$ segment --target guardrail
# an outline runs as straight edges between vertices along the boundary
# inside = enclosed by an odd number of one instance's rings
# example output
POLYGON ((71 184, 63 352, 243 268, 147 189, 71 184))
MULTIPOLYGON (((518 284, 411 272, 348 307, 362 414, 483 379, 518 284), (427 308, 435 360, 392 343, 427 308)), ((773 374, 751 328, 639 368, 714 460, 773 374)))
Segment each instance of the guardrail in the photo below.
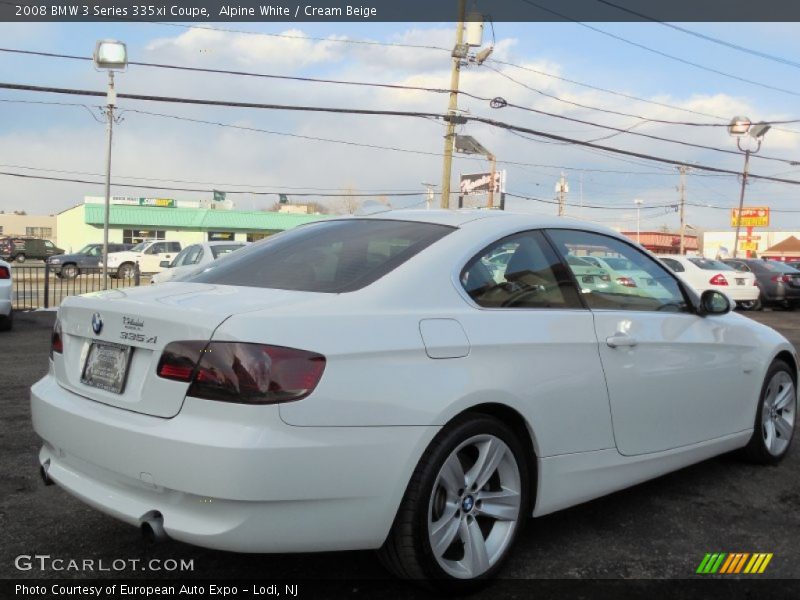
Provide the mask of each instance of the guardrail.
POLYGON ((47 264, 42 265, 12 265, 13 288, 12 297, 12 305, 15 310, 32 310, 42 308, 57 307, 65 297, 108 289, 114 289, 138 286, 142 283, 142 277, 137 268, 131 278, 107 278, 107 286, 103 285, 102 268, 83 269, 75 278, 65 278, 61 276, 47 264))

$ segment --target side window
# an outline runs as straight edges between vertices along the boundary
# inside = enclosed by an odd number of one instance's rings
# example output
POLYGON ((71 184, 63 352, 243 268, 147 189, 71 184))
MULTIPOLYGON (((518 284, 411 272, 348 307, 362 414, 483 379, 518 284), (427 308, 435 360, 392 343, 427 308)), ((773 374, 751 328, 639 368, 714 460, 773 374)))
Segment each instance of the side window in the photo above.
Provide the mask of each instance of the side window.
POLYGON ((738 271, 743 272, 749 272, 750 268, 744 263, 736 261, 726 261, 726 264, 728 264, 732 267, 738 271))
POLYGON ((589 307, 595 309, 653 311, 689 311, 680 286, 662 265, 637 249, 620 240, 605 235, 581 231, 560 229, 547 231, 558 250, 564 257, 578 284, 582 295, 589 307), (583 259, 584 256, 598 258, 605 267, 599 268, 583 259))
POLYGON ((48 240, 46 240, 45 239, 44 244, 47 248, 55 248, 55 245, 51 242, 48 240))
POLYGON ((673 259, 667 258, 663 258, 659 259, 669 268, 676 273, 685 272, 684 266, 678 261, 673 259))
POLYGON ((187 256, 184 262, 185 265, 193 265, 198 263, 201 259, 203 255, 203 249, 201 245, 197 245, 187 256))
POLYGON ((157 243, 155 243, 150 246, 144 251, 144 254, 149 255, 151 255, 159 253, 160 251, 161 244, 157 243))
POLYGON ((166 244, 167 248, 166 250, 162 250, 162 252, 165 252, 176 253, 181 251, 181 247, 180 243, 176 242, 167 242, 166 244))
POLYGON ((555 253, 540 232, 525 232, 502 239, 486 248, 468 262, 462 271, 460 281, 465 290, 478 305, 489 308, 582 308, 577 291, 555 253))
POLYGON ((193 248, 193 246, 189 246, 178 254, 172 259, 171 266, 174 267, 181 266, 185 264, 186 258, 193 248))

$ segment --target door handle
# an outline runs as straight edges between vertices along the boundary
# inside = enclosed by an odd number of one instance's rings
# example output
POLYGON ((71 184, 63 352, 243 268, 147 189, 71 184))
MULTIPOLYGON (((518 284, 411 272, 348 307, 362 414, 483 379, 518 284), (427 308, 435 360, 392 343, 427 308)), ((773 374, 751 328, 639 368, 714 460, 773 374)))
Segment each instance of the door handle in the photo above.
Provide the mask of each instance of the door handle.
POLYGON ((609 337, 606 340, 607 345, 612 348, 623 347, 632 347, 637 345, 638 341, 634 338, 625 334, 616 334, 609 337))

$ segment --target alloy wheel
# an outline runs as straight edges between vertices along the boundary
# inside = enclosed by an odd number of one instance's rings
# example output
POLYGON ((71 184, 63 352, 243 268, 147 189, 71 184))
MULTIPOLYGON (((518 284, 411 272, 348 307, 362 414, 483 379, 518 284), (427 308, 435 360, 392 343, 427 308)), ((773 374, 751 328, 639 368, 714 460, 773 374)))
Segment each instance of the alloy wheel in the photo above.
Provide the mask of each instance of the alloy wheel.
POLYGON ((769 454, 776 457, 781 455, 785 451, 793 436, 796 410, 795 401, 796 394, 794 384, 790 375, 784 371, 778 371, 773 375, 766 389, 761 415, 761 426, 764 445, 769 454))
POLYGON ((428 508, 428 537, 432 551, 440 567, 452 577, 463 579, 478 577, 490 569, 502 558, 512 541, 518 524, 522 495, 520 471, 514 454, 501 438, 488 434, 482 434, 467 439, 453 450, 443 464, 435 480, 428 508))

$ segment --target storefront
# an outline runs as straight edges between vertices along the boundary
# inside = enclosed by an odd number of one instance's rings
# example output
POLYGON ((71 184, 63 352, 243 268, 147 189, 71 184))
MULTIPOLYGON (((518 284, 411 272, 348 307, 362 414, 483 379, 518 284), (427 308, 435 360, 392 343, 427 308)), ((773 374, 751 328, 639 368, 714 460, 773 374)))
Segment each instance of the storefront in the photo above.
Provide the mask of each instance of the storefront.
MULTIPOLYGON (((160 239, 179 242, 183 245, 205 241, 254 241, 308 222, 326 218, 326 215, 297 214, 258 211, 240 211, 204 206, 200 203, 148 198, 135 199, 117 197, 112 200, 109 217, 109 242, 134 244, 146 239, 160 239)), ((104 208, 103 199, 88 197, 85 202, 56 215, 57 235, 56 245, 68 251, 75 251, 86 244, 101 242, 103 238, 104 208)))
MULTIPOLYGON (((647 249, 656 254, 680 254, 680 233, 675 233, 646 231, 648 232, 622 232, 623 235, 639 243, 647 249)), ((697 236, 684 234, 684 254, 694 254, 698 253, 698 241, 697 236)))

